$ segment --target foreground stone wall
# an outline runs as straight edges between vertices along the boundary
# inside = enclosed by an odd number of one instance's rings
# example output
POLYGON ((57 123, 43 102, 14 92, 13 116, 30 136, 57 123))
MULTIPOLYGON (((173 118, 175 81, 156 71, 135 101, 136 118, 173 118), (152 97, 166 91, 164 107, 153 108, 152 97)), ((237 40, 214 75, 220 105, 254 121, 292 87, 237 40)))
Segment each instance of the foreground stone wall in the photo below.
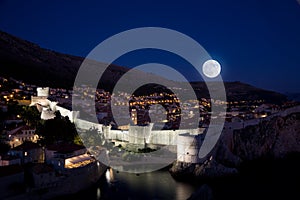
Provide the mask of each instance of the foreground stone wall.
MULTIPOLYGON (((5 199, 5 198, 10 196, 11 195, 15 195, 18 191, 18 187, 24 183, 24 172, 20 172, 18 173, 1 177, 0 178, 0 199, 5 199)), ((20 189, 21 191, 21 188, 20 189)))

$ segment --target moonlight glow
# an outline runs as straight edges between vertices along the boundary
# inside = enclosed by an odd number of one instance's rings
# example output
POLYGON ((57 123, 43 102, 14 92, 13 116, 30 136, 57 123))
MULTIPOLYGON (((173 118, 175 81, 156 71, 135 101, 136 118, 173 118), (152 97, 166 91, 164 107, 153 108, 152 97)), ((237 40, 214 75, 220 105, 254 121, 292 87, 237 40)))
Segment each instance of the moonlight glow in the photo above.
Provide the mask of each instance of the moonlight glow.
POLYGON ((208 60, 203 64, 202 69, 202 70, 205 76, 207 76, 209 78, 214 78, 218 76, 219 75, 221 71, 221 67, 219 63, 217 61, 213 60, 208 60))

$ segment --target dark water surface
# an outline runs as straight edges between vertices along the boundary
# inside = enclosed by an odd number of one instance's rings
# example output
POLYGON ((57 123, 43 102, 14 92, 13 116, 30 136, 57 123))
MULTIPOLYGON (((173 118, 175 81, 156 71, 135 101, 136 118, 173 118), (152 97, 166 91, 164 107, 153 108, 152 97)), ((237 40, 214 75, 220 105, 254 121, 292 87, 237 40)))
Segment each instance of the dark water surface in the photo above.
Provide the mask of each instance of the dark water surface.
MULTIPOLYGON (((225 177, 207 180, 201 179, 197 180, 197 183, 189 179, 184 182, 180 182, 173 179, 168 170, 162 170, 149 173, 143 173, 138 175, 134 174, 121 172, 117 173, 115 170, 109 169, 103 176, 97 185, 90 188, 75 195, 66 196, 54 199, 69 199, 100 200, 113 199, 138 200, 142 199, 149 200, 162 200, 166 199, 175 200, 184 200, 188 198, 204 184, 212 193, 213 199, 221 200, 226 199, 234 200, 237 199, 269 199, 273 200, 278 199, 300 199, 299 181, 300 179, 300 154, 297 153, 284 159, 275 160, 269 159, 262 159, 255 161, 249 162, 240 167, 240 174, 236 176, 225 177)), ((197 199, 203 195, 200 194, 197 199)))
POLYGON ((56 198, 54 199, 69 199, 102 200, 114 199, 137 200, 143 199, 144 200, 160 200, 164 199, 177 200, 182 200, 186 199, 191 196, 192 193, 196 191, 199 186, 200 185, 193 182, 179 182, 173 179, 173 178, 167 170, 162 170, 149 173, 134 174, 130 173, 120 172, 110 169, 108 169, 101 179, 97 185, 79 193, 75 195, 73 195, 56 198))

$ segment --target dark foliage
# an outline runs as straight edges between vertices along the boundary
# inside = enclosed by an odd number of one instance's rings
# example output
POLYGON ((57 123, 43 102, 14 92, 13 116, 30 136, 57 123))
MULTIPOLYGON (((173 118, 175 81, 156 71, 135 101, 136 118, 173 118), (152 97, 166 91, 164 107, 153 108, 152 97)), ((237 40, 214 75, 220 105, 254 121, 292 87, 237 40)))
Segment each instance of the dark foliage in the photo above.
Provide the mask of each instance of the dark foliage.
POLYGON ((61 116, 60 112, 56 112, 56 117, 53 119, 48 120, 44 121, 43 125, 39 126, 37 130, 37 134, 41 137, 40 141, 42 145, 49 144, 53 144, 59 142, 68 142, 72 143, 77 135, 77 133, 76 128, 74 124, 70 122, 70 120, 66 117, 61 116))

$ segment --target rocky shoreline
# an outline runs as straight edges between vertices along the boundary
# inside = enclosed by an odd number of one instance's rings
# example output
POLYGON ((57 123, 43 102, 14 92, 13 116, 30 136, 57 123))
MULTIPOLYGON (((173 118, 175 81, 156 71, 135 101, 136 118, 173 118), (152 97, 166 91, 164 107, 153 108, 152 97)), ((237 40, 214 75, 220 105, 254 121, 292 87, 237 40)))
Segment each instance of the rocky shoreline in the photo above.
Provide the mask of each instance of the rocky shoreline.
POLYGON ((249 126, 243 129, 231 131, 224 131, 221 136, 219 141, 210 156, 202 163, 196 164, 179 162, 175 161, 169 171, 174 178, 179 179, 188 179, 215 178, 234 175, 238 175, 241 164, 264 158, 277 159, 283 158, 290 153, 300 152, 300 112, 295 112, 284 117, 280 116, 276 116, 268 121, 263 121, 257 125, 253 126, 249 126))

